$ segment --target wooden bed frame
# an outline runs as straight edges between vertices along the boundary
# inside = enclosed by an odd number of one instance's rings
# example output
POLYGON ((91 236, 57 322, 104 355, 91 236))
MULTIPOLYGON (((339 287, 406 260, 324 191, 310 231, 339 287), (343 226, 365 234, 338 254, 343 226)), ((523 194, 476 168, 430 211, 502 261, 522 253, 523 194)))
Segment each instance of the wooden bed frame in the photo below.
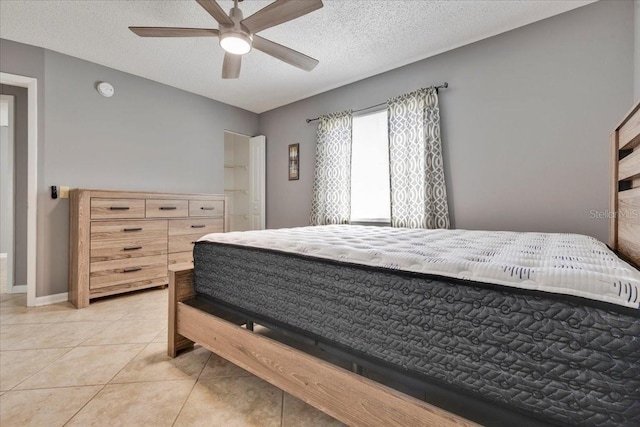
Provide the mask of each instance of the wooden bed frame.
POLYGON ((241 327, 242 319, 223 319, 198 308, 197 304, 185 302, 195 297, 193 268, 191 264, 171 266, 169 285, 169 309, 168 354, 174 358, 179 351, 193 347, 194 342, 339 420, 351 426, 423 426, 428 427, 473 426, 477 424, 390 388, 281 343, 241 327))
POLYGON ((640 268, 640 102, 638 102, 624 118, 611 134, 611 184, 609 245, 628 261, 640 268))
MULTIPOLYGON (((247 320, 212 314, 194 302, 195 295, 193 265, 174 265, 170 270, 168 352, 172 358, 180 351, 192 347, 195 342, 237 365, 348 425, 358 426, 471 426, 475 423, 329 363, 240 326, 247 320)), ((638 267, 640 262, 640 102, 631 111, 611 135, 612 157, 611 234, 609 245, 638 267)))

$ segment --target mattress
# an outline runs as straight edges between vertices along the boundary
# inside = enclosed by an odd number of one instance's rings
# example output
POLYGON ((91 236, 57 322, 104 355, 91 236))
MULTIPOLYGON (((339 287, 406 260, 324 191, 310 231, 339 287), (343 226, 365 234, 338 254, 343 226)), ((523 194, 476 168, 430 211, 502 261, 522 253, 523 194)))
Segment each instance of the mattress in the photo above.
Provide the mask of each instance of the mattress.
POLYGON ((601 242, 592 237, 577 234, 500 232, 491 231, 404 229, 400 228, 342 225, 330 225, 286 229, 208 234, 199 240, 262 248, 350 263, 467 280, 576 296, 636 308, 640 307, 640 272, 621 260, 601 242))
MULTIPOLYGON (((269 248, 244 246, 237 241, 212 242, 207 238, 197 243, 194 250, 196 292, 245 312, 304 331, 311 336, 401 372, 475 396, 480 400, 503 406, 549 422, 564 425, 638 425, 640 410, 640 320, 635 308, 598 299, 590 299, 504 285, 493 285, 477 279, 483 275, 470 268, 458 276, 401 270, 394 265, 385 267, 354 263, 350 257, 338 259, 282 250, 275 239, 269 248)), ((615 260, 603 261, 607 268, 589 274, 609 274, 609 269, 626 268, 615 260)), ((350 226, 325 227, 332 233, 348 235, 350 226)), ((245 233, 241 236, 261 234, 273 235, 271 231, 245 233)), ((634 284, 632 271, 622 280, 634 284)), ((547 247, 545 252, 561 256, 555 249, 547 247)), ((541 279, 536 270, 534 277, 537 284, 541 279)), ((548 264, 538 259, 535 266, 548 264)), ((570 250, 565 257, 576 258, 570 250)))

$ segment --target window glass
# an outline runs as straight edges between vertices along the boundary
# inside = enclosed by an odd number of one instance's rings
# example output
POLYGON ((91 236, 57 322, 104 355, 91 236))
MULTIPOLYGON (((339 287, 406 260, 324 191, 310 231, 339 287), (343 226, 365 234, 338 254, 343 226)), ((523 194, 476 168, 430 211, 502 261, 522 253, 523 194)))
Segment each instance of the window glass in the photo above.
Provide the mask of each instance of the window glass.
POLYGON ((381 111, 353 117, 352 140, 351 196, 351 221, 356 222, 390 222, 390 197, 387 113, 386 109, 381 111))

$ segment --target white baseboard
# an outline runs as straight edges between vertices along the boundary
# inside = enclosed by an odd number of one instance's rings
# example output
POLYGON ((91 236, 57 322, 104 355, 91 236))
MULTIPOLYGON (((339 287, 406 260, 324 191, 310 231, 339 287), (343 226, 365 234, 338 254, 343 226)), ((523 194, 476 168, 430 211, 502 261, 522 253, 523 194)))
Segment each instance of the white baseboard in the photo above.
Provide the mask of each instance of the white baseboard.
POLYGON ((15 285, 11 287, 11 293, 26 293, 27 291, 27 285, 15 285))
POLYGON ((45 296, 40 297, 36 297, 35 306, 40 306, 53 304, 68 301, 68 292, 64 292, 66 293, 62 293, 45 296))

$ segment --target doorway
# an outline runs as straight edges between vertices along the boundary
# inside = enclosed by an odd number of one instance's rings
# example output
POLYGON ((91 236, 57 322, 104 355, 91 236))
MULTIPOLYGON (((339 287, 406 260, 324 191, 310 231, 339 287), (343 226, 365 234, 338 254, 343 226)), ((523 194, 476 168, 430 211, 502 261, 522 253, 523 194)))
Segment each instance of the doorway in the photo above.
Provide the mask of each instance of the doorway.
POLYGON ((224 191, 227 196, 230 222, 230 231, 238 231, 257 230, 265 228, 265 183, 266 179, 265 166, 266 137, 262 136, 251 137, 230 131, 224 131, 224 191))
POLYGON ((0 94, 0 290, 0 294, 14 293, 15 282, 14 277, 15 255, 14 232, 14 159, 15 137, 15 96, 0 94))
MULTIPOLYGON (((36 295, 36 243, 37 205, 37 143, 38 139, 37 94, 37 79, 29 77, 0 72, 0 84, 25 88, 27 89, 27 123, 26 190, 26 292, 27 306, 37 306, 36 295)), ((14 287, 13 291, 24 292, 24 288, 19 290, 14 287)), ((16 219, 14 216, 14 224, 16 219)))

